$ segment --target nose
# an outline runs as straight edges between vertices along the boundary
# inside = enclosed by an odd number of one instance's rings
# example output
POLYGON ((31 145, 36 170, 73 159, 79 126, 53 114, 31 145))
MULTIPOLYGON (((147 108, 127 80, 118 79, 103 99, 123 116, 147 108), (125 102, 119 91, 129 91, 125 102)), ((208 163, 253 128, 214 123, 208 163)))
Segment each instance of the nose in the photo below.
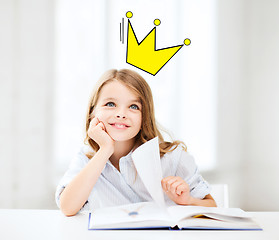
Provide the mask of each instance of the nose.
POLYGON ((125 119, 126 118, 126 114, 124 109, 119 109, 119 111, 117 111, 116 116, 116 118, 121 119, 125 119))
POLYGON ((123 115, 125 114, 117 114, 117 116, 116 117, 120 119, 124 119, 127 118, 123 115))

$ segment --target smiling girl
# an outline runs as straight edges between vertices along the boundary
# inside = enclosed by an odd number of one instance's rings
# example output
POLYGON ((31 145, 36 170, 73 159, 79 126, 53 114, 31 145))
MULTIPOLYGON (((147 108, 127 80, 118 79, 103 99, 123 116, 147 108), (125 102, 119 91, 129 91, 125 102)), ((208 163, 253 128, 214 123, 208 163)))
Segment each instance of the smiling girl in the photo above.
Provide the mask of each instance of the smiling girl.
POLYGON ((210 193, 210 188, 207 182, 200 175, 194 160, 186 151, 183 143, 179 141, 171 142, 165 142, 156 125, 152 93, 146 81, 136 72, 126 69, 121 70, 109 70, 101 77, 90 99, 86 121, 86 137, 85 141, 89 146, 81 151, 73 161, 57 187, 56 196, 57 203, 63 213, 67 216, 72 216, 82 209, 89 210, 100 207, 105 207, 147 201, 153 201, 138 175, 132 160, 131 153, 139 146, 158 136, 163 178, 161 182, 165 195, 166 203, 171 204, 211 206, 217 206, 210 193))

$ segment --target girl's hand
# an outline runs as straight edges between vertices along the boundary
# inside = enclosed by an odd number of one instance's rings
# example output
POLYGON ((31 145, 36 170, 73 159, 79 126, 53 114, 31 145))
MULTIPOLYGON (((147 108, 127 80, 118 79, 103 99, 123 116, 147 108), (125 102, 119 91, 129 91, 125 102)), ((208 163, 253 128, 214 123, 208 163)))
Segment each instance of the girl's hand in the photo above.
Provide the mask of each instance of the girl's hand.
POLYGON ((106 131, 104 123, 100 121, 99 120, 97 117, 94 117, 91 121, 88 130, 88 136, 93 140, 99 145, 100 149, 110 149, 112 154, 114 150, 114 141, 106 131))
POLYGON ((192 203, 193 199, 190 194, 190 190, 189 186, 181 177, 177 176, 170 176, 165 178, 164 178, 161 180, 162 188, 169 198, 177 204, 184 205, 189 205, 192 203))

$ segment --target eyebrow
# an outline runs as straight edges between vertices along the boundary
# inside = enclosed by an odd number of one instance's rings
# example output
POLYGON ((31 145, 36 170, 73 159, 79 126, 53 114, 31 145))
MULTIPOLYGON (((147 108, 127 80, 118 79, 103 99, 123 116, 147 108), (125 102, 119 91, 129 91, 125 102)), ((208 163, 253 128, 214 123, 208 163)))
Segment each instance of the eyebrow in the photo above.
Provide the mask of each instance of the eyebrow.
MULTIPOLYGON (((104 101, 117 101, 117 99, 113 98, 109 97, 111 98, 106 98, 102 100, 104 101)), ((133 99, 129 102, 136 102, 141 104, 141 101, 138 99, 133 99)))

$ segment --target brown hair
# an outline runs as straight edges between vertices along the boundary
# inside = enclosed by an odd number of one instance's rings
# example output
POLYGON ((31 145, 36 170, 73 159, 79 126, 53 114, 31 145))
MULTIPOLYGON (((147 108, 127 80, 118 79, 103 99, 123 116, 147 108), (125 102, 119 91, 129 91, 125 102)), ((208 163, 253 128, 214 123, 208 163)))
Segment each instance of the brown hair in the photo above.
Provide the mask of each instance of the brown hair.
MULTIPOLYGON (((92 119, 92 113, 98 101, 100 94, 102 88, 108 83, 112 81, 118 81, 123 84, 127 87, 137 95, 138 95, 142 106, 142 125, 140 130, 136 137, 136 143, 140 145, 144 143, 153 138, 158 136, 159 142, 160 156, 162 157, 165 153, 173 151, 180 143, 186 152, 186 147, 184 143, 180 141, 167 142, 163 139, 162 135, 158 129, 155 119, 153 99, 151 90, 149 86, 145 80, 139 74, 134 71, 127 69, 115 70, 117 69, 113 69, 105 72, 101 77, 97 83, 90 99, 86 119, 86 134, 85 143, 89 144, 96 153, 99 149, 98 144, 88 136, 88 130, 90 123, 92 119)), ((93 153, 89 153, 86 155, 90 158, 95 154, 93 153)))

